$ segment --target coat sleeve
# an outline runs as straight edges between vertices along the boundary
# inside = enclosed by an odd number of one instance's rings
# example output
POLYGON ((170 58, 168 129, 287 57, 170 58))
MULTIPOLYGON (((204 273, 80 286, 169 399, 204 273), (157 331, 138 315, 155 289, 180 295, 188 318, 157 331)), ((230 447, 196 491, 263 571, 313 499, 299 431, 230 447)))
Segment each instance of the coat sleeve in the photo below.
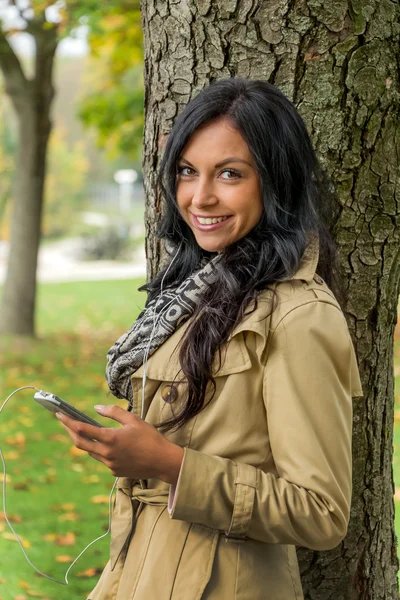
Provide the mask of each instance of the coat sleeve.
POLYGON ((185 454, 176 488, 170 491, 169 511, 171 518, 194 522, 223 531, 228 538, 249 538, 271 544, 292 544, 318 550, 335 548, 345 536, 349 519, 352 485, 351 439, 352 435, 352 390, 354 386, 354 350, 343 313, 334 305, 318 300, 295 308, 282 319, 272 334, 264 374, 263 400, 266 410, 271 449, 277 472, 265 472, 253 466, 216 456, 207 455, 186 447, 185 454))

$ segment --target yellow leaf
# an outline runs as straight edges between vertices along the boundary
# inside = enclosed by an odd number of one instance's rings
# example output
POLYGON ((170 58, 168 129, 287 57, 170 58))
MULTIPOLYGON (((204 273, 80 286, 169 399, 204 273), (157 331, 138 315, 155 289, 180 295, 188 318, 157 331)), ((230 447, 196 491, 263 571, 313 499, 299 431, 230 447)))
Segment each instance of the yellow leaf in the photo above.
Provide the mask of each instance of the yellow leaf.
POLYGON ((95 504, 108 504, 109 502, 109 496, 103 495, 98 495, 91 498, 91 502, 95 504))
POLYGON ((76 505, 75 503, 63 503, 65 504, 61 504, 60 507, 61 510, 69 511, 73 511, 75 509, 76 505))
POLYGON ((28 583, 24 581, 20 581, 19 583, 20 587, 24 588, 25 589, 29 588, 30 587, 30 583, 29 585, 28 583))
MULTIPOLYGON (((13 522, 20 523, 22 522, 22 518, 17 514, 8 514, 8 517, 9 521, 13 522)), ((4 512, 0 511, 0 521, 5 521, 5 516, 4 512)))
POLYGON ((87 454, 87 452, 78 448, 74 446, 72 446, 69 451, 70 456, 74 456, 73 457, 85 455, 87 454))
POLYGON ((58 555, 60 556, 56 556, 56 562, 64 563, 72 561, 74 559, 70 556, 66 555, 58 555))
POLYGON ((21 432, 19 432, 13 436, 9 436, 5 441, 9 444, 15 446, 17 446, 21 448, 25 446, 26 439, 24 434, 21 432))
POLYGON ((396 487, 395 489, 395 493, 394 496, 395 500, 396 500, 400 501, 400 487, 396 487))
POLYGON ((77 576, 80 577, 93 577, 101 573, 102 571, 102 569, 100 568, 96 568, 92 567, 77 573, 77 576))
POLYGON ((82 481, 85 483, 97 483, 100 481, 100 477, 97 475, 93 474, 93 475, 86 476, 82 478, 82 481))
POLYGON ((15 460, 19 459, 20 455, 18 452, 14 451, 11 451, 7 452, 3 452, 5 460, 15 460))
POLYGON ((56 544, 60 546, 70 546, 74 545, 76 541, 75 534, 72 532, 68 532, 65 536, 61 535, 57 536, 56 544))
POLYGON ((70 512, 59 516, 58 519, 60 522, 69 521, 76 521, 80 518, 78 514, 74 512, 70 512))
MULTIPOLYGON (((2 535, 3 538, 12 541, 17 541, 17 540, 13 533, 9 532, 3 532, 2 535)), ((26 548, 30 548, 31 546, 30 542, 19 536, 23 547, 26 548)))

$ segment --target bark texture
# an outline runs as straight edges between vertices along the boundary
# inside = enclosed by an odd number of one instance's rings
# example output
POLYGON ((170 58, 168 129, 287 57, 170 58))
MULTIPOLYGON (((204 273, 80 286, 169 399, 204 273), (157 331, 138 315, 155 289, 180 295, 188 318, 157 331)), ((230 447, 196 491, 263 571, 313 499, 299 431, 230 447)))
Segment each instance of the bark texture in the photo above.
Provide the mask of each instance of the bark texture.
POLYGON ((36 44, 35 75, 33 79, 27 79, 17 58, 3 33, 0 33, 0 65, 5 81, 6 93, 10 96, 18 119, 19 133, 19 145, 16 164, 16 180, 12 211, 10 248, 7 272, 0 310, 0 333, 28 335, 34 335, 34 323, 36 288, 36 274, 42 212, 47 146, 51 129, 50 112, 51 103, 53 98, 52 73, 54 58, 57 45, 57 36, 55 26, 48 27, 42 21, 30 22, 28 30, 34 37, 36 44))
POLYGON ((351 521, 347 537, 337 549, 327 552, 298 551, 305 597, 310 600, 390 600, 398 598, 396 543, 395 539, 392 464, 394 384, 393 373, 393 338, 397 315, 400 267, 400 242, 399 157, 400 151, 399 112, 400 6, 398 1, 384 0, 231 0, 143 0, 142 7, 145 38, 145 110, 144 167, 147 202, 147 247, 148 271, 150 278, 159 269, 163 251, 153 234, 161 212, 160 201, 155 192, 156 174, 164 141, 176 116, 191 97, 211 81, 235 75, 268 80, 278 86, 297 106, 306 123, 321 162, 335 183, 339 198, 333 231, 340 246, 342 264, 347 277, 349 299, 346 315, 358 357, 365 396, 354 405, 354 489, 351 521))

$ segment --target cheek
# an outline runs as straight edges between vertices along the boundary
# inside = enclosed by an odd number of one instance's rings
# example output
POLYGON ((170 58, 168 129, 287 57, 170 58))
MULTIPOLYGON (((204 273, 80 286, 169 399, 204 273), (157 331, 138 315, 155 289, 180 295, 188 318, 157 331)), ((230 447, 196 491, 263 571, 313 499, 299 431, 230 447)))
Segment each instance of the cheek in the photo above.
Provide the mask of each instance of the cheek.
POLYGON ((176 192, 176 200, 178 208, 181 213, 184 213, 188 206, 190 202, 189 201, 189 196, 186 190, 181 186, 178 186, 176 192))

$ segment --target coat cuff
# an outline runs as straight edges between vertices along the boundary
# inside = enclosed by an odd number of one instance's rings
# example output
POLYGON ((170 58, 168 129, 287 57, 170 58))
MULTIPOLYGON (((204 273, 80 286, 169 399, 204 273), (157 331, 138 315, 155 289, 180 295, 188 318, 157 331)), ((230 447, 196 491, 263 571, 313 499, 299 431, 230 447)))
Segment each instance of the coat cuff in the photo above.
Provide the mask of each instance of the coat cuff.
POLYGON ((204 525, 224 532, 227 539, 246 539, 252 516, 257 483, 257 468, 242 463, 237 464, 232 460, 199 452, 186 447, 182 464, 176 487, 171 486, 170 490, 168 510, 171 518, 204 525))

